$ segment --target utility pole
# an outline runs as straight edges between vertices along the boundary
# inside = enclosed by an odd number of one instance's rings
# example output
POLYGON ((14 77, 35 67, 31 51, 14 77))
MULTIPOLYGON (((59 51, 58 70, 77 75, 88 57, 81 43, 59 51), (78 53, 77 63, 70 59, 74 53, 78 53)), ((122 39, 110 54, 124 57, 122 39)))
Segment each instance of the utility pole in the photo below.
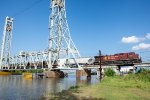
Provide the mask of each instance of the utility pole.
POLYGON ((101 50, 99 50, 99 63, 100 67, 99 68, 100 74, 99 78, 101 82, 102 76, 102 70, 101 61, 102 63, 101 59, 102 61, 101 56, 101 50))

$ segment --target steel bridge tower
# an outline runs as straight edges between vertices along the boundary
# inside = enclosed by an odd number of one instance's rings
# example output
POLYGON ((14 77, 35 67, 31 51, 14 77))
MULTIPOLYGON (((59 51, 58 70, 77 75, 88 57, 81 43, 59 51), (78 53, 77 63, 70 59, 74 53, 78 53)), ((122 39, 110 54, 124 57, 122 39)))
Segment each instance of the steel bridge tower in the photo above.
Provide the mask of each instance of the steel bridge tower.
POLYGON ((51 12, 50 16, 49 17, 49 28, 50 32, 49 43, 49 53, 48 58, 49 60, 48 65, 49 69, 52 69, 54 67, 63 67, 57 64, 61 62, 62 59, 65 63, 65 65, 64 67, 67 67, 69 64, 69 60, 72 59, 78 68, 81 68, 76 59, 81 57, 79 52, 74 43, 72 39, 71 40, 70 31, 68 25, 67 19, 66 17, 65 0, 50 0, 51 2, 50 6, 51 12))
POLYGON ((3 34, 2 40, 1 51, 0 65, 0 69, 3 69, 3 67, 8 68, 10 67, 11 60, 10 56, 11 48, 10 50, 11 46, 11 42, 12 34, 13 22, 13 18, 7 17, 6 16, 5 22, 3 34))

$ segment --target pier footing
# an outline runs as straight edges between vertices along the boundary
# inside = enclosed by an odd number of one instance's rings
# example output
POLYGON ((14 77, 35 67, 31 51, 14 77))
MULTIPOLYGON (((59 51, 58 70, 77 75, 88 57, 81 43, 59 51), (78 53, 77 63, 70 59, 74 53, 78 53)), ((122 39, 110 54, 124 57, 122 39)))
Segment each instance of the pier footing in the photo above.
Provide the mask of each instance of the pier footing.
POLYGON ((48 78, 64 78, 65 77, 65 73, 63 71, 57 70, 53 70, 55 71, 46 71, 44 72, 47 79, 48 78))
POLYGON ((82 76, 87 76, 87 78, 90 78, 91 76, 91 69, 86 69, 82 70, 76 70, 76 77, 79 78, 82 76))

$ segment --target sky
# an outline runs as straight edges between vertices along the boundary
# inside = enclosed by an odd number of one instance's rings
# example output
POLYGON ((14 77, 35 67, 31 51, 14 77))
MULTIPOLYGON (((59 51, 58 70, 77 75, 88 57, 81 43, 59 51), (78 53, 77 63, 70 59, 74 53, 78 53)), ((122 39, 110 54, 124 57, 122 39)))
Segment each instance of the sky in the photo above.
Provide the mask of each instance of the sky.
MULTIPOLYGON (((82 57, 92 57, 98 55, 98 51, 101 50, 102 54, 106 54, 108 55, 117 53, 128 52, 134 52, 139 53, 142 59, 146 61, 150 61, 150 5, 150 0, 66 0, 66 10, 68 23, 72 38, 82 57)), ((48 46, 49 30, 48 31, 49 16, 51 12, 50 9, 50 0, 0 0, 0 44, 1 42, 5 17, 8 16, 14 18, 14 22, 12 40, 12 54, 16 54, 22 51, 41 51, 45 50, 48 46)))

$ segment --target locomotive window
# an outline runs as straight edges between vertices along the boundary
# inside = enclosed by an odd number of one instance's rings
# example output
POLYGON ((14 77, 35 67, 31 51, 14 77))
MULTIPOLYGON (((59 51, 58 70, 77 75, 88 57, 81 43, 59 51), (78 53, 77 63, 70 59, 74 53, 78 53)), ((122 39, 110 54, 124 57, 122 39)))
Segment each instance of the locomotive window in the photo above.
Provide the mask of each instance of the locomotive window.
POLYGON ((129 53, 129 55, 133 55, 133 53, 129 53))
POLYGON ((130 52, 129 55, 134 55, 135 53, 134 52, 130 52))

